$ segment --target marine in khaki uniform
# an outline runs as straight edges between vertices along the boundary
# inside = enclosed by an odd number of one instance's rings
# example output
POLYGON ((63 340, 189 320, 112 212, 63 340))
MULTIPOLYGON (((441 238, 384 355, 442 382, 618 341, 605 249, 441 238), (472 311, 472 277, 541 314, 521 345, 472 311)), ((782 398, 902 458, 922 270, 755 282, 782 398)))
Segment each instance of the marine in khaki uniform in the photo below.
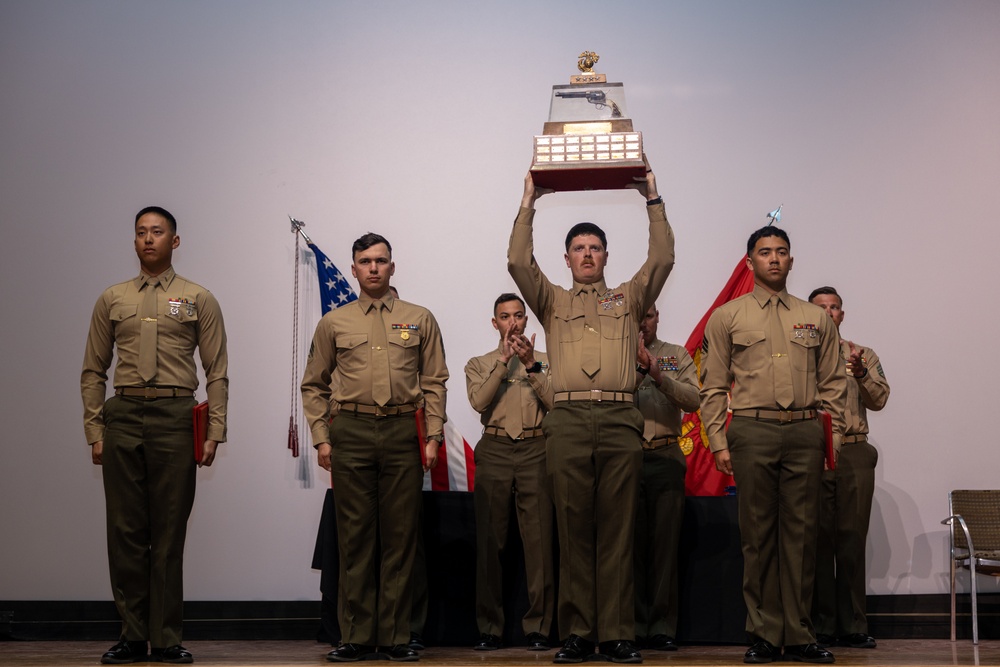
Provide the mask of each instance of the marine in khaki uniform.
POLYGON ((81 378, 85 433, 94 464, 102 466, 106 503, 110 577, 115 603, 123 624, 119 642, 101 657, 102 664, 123 664, 147 660, 147 641, 151 646, 150 660, 169 663, 191 663, 192 655, 181 645, 183 612, 183 554, 187 523, 194 500, 196 465, 213 465, 217 444, 225 441, 228 392, 226 335, 220 305, 208 290, 174 273, 171 255, 180 243, 175 217, 162 207, 146 207, 135 218, 135 247, 141 270, 138 277, 106 289, 95 305, 88 336, 81 378), (196 462, 193 453, 193 396, 199 382, 194 357, 197 348, 205 374, 210 420, 201 460, 196 462), (106 400, 107 371, 116 352, 118 359, 114 374, 115 395, 106 400))
POLYGON ((699 406, 699 386, 694 362, 683 346, 664 342, 657 338, 659 312, 655 306, 649 308, 640 324, 642 343, 639 349, 639 372, 642 379, 636 390, 636 404, 644 419, 642 472, 636 520, 635 544, 636 635, 639 646, 655 650, 672 651, 678 649, 675 641, 678 617, 678 551, 685 496, 686 459, 678 443, 683 412, 695 412, 699 406))
POLYGON ((706 325, 701 368, 701 415, 719 471, 735 475, 744 566, 744 596, 748 611, 747 628, 752 644, 743 659, 748 663, 766 663, 779 658, 783 645, 785 659, 821 663, 834 662, 833 654, 818 646, 810 618, 816 557, 816 536, 825 440, 817 409, 827 410, 833 419, 833 446, 838 451, 845 428, 846 379, 842 373, 837 329, 822 308, 788 295, 785 284, 793 263, 787 233, 770 225, 754 232, 747 243, 747 262, 755 277, 754 291, 717 308, 706 325), (733 419, 726 431, 727 396, 730 392, 733 419))
POLYGON ((423 404, 426 411, 427 439, 424 445, 427 469, 436 465, 445 417, 445 384, 448 374, 438 323, 427 309, 392 297, 388 284, 394 272, 390 244, 385 238, 371 232, 356 240, 352 249, 352 273, 361 287, 359 299, 329 312, 318 323, 301 385, 304 412, 311 428, 320 466, 332 473, 337 522, 340 563, 338 613, 344 643, 326 656, 332 661, 345 662, 386 657, 398 661, 418 661, 419 655, 409 646, 413 590, 412 577, 420 517, 422 473, 414 411, 423 404), (330 399, 338 405, 337 413, 330 422, 330 399), (381 548, 378 572, 375 567, 377 542, 381 548))
MULTIPOLYGON (((875 468, 879 453, 868 441, 867 410, 879 411, 886 406, 890 390, 877 354, 872 350, 842 339, 841 346, 842 368, 847 377, 846 431, 836 470, 824 470, 813 613, 813 619, 819 643, 829 645, 834 643, 855 648, 875 648, 877 642, 867 633, 865 551, 875 484, 875 468)), ((839 330, 844 318, 842 298, 833 287, 820 287, 811 293, 809 299, 828 313, 839 330)))
POLYGON ((553 511, 545 467, 545 443, 541 427, 542 418, 552 406, 552 391, 546 372, 548 367, 546 354, 534 350, 534 335, 529 339, 523 335, 527 321, 524 302, 516 294, 504 293, 496 299, 492 323, 500 335, 499 347, 487 354, 470 359, 464 368, 470 405, 481 415, 484 432, 475 449, 476 476, 474 491, 477 544, 476 569, 476 618, 481 635, 476 650, 494 650, 500 648, 504 629, 502 556, 507 548, 511 504, 516 508, 517 522, 523 546, 528 595, 528 609, 522 620, 522 627, 530 650, 548 650, 555 605, 555 586, 553 560, 553 511))
POLYGON ((649 244, 647 259, 631 280, 609 289, 603 273, 608 257, 605 233, 593 223, 578 223, 567 233, 565 261, 574 278, 571 290, 553 285, 536 264, 531 247, 535 199, 546 191, 535 188, 530 172, 526 177, 523 197, 510 240, 507 266, 519 290, 545 330, 555 405, 543 421, 547 452, 546 461, 555 507, 560 556, 557 618, 564 645, 554 656, 555 663, 575 663, 590 659, 599 640, 601 654, 618 663, 642 662, 641 653, 633 646, 635 604, 633 558, 635 515, 642 458, 643 418, 633 403, 640 320, 656 299, 674 264, 674 239, 650 169, 645 180, 635 185, 647 201, 649 244))

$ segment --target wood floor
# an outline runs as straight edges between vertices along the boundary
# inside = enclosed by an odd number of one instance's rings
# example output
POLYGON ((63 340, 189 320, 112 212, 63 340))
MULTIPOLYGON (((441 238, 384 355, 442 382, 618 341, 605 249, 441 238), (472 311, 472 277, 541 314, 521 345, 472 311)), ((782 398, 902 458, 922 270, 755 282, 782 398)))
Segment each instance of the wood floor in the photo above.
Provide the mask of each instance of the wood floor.
MULTIPOLYGON (((838 665, 869 667, 943 665, 1000 665, 1000 640, 983 641, 975 648, 968 639, 954 643, 946 640, 882 640, 875 650, 840 648, 833 648, 838 665)), ((330 646, 310 641, 191 641, 184 644, 195 655, 195 664, 234 667, 285 667, 301 665, 329 665, 325 658, 330 646)), ((0 641, 0 664, 4 667, 75 667, 99 664, 100 655, 111 646, 109 642, 75 641, 0 641)), ((522 648, 507 648, 492 652, 476 652, 468 648, 430 647, 421 653, 420 665, 450 667, 470 666, 485 667, 550 666, 553 652, 530 652, 522 648)), ((676 653, 644 652, 644 664, 675 667, 741 665, 744 647, 731 646, 684 646, 676 653)))

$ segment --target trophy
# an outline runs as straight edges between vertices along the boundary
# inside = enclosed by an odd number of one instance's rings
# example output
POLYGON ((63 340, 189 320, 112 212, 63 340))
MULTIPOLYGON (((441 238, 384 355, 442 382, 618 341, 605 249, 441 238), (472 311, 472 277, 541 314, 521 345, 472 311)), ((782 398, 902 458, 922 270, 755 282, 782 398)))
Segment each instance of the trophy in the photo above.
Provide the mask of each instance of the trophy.
POLYGON ((632 122, 627 113, 622 83, 608 83, 605 74, 593 73, 593 66, 600 59, 597 53, 585 51, 578 57, 578 68, 582 74, 571 76, 569 85, 553 85, 548 122, 544 123, 543 134, 535 136, 531 174, 536 186, 559 191, 571 191, 605 189, 621 189, 635 182, 634 177, 645 177, 641 134, 633 130, 632 122))

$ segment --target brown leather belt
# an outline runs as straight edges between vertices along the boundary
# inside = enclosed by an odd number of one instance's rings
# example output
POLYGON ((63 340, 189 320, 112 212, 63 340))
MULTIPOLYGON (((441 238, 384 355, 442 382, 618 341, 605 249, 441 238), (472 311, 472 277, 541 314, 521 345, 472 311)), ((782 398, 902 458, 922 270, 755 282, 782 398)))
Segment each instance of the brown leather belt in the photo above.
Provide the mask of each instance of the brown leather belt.
POLYGON ((627 392, 613 392, 598 390, 591 390, 587 391, 578 391, 558 392, 554 394, 554 402, 575 401, 608 402, 633 402, 633 393, 627 392))
POLYGON ((764 420, 777 421, 781 423, 786 423, 803 421, 815 419, 817 414, 816 409, 811 409, 796 411, 789 411, 765 409, 739 409, 731 411, 734 416, 743 417, 747 417, 758 420, 764 420))
POLYGON ((193 397, 194 391, 190 389, 174 387, 162 387, 148 386, 146 387, 117 387, 114 392, 120 396, 150 399, 184 397, 193 397))
POLYGON ((668 436, 664 437, 656 438, 648 441, 644 440, 641 447, 645 450, 654 450, 670 444, 678 444, 678 439, 674 436, 668 436))
POLYGON ((524 429, 520 438, 511 438, 505 429, 494 426, 486 426, 484 429, 484 434, 502 437, 509 437, 513 440, 523 440, 523 439, 539 437, 543 435, 542 427, 538 427, 529 429, 524 429))
POLYGON ((842 441, 843 444, 849 444, 862 443, 867 442, 867 436, 864 434, 845 436, 842 441))
POLYGON ((417 408, 416 404, 405 404, 381 406, 352 403, 344 403, 340 405, 340 412, 359 414, 373 415, 377 417, 398 416, 407 415, 416 412, 417 408))

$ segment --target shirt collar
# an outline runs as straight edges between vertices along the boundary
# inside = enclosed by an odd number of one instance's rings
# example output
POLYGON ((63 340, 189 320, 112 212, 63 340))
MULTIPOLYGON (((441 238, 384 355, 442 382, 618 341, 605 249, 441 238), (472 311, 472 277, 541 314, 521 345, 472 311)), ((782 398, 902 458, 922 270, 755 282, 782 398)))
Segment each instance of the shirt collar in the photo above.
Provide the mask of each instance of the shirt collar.
MULTIPOLYGON (((772 293, 767 290, 759 284, 755 284, 754 289, 752 293, 761 308, 766 307, 770 300, 772 293)), ((780 303, 787 309, 789 308, 790 298, 786 288, 775 294, 777 295, 780 303)))
POLYGON ((579 283, 574 280, 571 294, 578 295, 590 289, 593 289, 599 295, 603 294, 607 291, 607 287, 604 278, 596 282, 588 284, 579 283))
MULTIPOLYGON (((363 292, 361 292, 358 298, 358 301, 364 313, 368 313, 372 308, 375 300, 370 297, 363 292)), ((387 291, 380 299, 384 305, 386 310, 390 312, 392 311, 395 299, 394 298, 391 291, 387 291)))
MULTIPOLYGON (((167 269, 157 276, 159 282, 163 289, 167 289, 169 287, 176 275, 176 274, 172 266, 167 269)), ((147 272, 141 271, 139 275, 134 281, 134 283, 137 289, 141 289, 151 277, 147 272)))

